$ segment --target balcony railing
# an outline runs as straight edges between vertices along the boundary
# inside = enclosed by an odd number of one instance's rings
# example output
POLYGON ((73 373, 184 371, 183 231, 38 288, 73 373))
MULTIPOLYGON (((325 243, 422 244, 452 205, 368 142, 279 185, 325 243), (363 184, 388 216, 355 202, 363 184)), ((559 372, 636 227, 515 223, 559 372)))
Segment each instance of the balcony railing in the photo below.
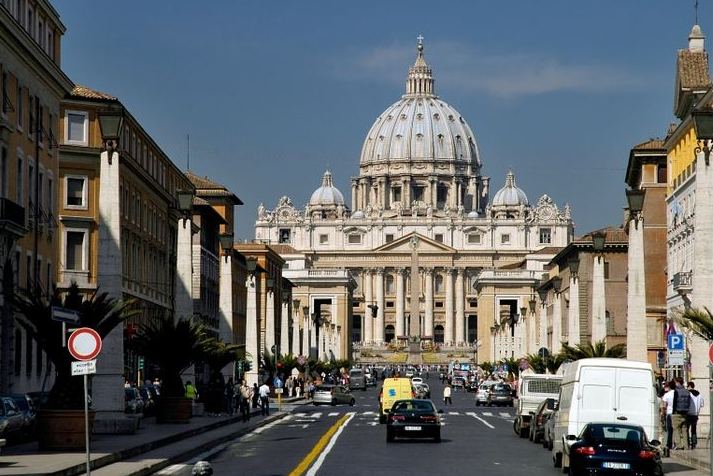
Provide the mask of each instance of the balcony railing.
POLYGON ((25 210, 22 206, 7 198, 0 198, 0 223, 4 224, 4 228, 22 237, 26 231, 25 226, 25 210))
POLYGON ((692 271, 684 272, 675 273, 673 277, 673 287, 674 291, 679 292, 690 292, 692 289, 692 271))

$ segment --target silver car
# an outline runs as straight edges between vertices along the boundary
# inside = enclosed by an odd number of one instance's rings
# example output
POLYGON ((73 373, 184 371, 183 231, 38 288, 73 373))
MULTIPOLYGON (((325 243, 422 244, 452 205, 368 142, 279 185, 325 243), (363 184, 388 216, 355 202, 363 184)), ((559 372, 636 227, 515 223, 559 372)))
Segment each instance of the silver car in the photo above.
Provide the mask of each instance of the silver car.
POLYGON ((476 395, 476 406, 482 405, 486 405, 488 402, 488 398, 490 387, 494 385, 494 384, 498 382, 483 382, 478 388, 476 395))
POLYGON ((336 405, 341 403, 348 404, 351 406, 355 405, 355 399, 348 387, 341 385, 322 384, 316 387, 313 400, 313 405, 325 404, 336 405))

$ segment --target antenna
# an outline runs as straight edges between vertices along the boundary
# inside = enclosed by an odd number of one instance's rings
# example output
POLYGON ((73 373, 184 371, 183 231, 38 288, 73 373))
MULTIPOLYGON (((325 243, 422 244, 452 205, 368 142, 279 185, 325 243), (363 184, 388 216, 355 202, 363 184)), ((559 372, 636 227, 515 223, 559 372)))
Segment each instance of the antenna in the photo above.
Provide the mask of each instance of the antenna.
POLYGON ((187 152, 186 150, 187 156, 187 170, 190 170, 190 138, 189 134, 186 135, 187 147, 187 152))
POLYGON ((699 0, 695 0, 694 6, 695 12, 695 23, 696 25, 699 24, 698 21, 698 16, 699 0))

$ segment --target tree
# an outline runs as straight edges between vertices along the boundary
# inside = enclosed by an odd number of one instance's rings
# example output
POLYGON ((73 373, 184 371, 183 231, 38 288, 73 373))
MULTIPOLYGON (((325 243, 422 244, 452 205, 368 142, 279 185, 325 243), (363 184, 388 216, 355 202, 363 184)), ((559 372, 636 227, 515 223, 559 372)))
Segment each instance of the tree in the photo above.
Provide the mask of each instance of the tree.
POLYGON ((107 293, 94 292, 87 295, 82 294, 74 282, 65 294, 57 290, 48 301, 39 289, 22 292, 16 296, 13 305, 18 314, 18 322, 37 343, 55 367, 56 377, 48 398, 47 409, 78 410, 83 408, 84 404, 82 379, 71 377, 71 363, 73 359, 60 339, 62 335, 62 323, 52 319, 52 306, 58 306, 75 311, 79 315, 78 326, 91 328, 98 332, 102 339, 125 320, 140 313, 140 309, 130 309, 136 300, 123 301, 109 297, 107 293))
POLYGON ((525 357, 526 361, 527 359, 528 364, 533 371, 538 374, 543 374, 547 372, 546 359, 539 355, 535 354, 530 354, 525 357))
POLYGON ((702 308, 704 309, 694 308, 688 308, 677 313, 676 320, 680 323, 683 328, 687 329, 704 340, 708 341, 713 340, 713 315, 707 307, 702 308))
POLYGON ((224 402, 225 382, 222 371, 225 367, 239 359, 244 353, 245 345, 230 344, 226 343, 221 340, 210 338, 205 343, 202 360, 210 368, 210 374, 207 391, 206 408, 209 412, 219 413, 225 409, 224 402))
POLYGON ((489 361, 486 361, 479 364, 480 368, 487 374, 491 374, 494 368, 495 367, 493 363, 489 361))
POLYGON ((545 358, 545 364, 547 371, 553 374, 557 372, 560 366, 564 363, 566 359, 562 353, 557 353, 559 354, 552 355, 545 358))
POLYGON ((572 346, 563 343, 563 345, 561 353, 565 360, 570 361, 574 361, 585 358, 607 357, 608 358, 626 358, 626 344, 618 344, 611 347, 607 348, 605 339, 594 343, 586 342, 572 346))

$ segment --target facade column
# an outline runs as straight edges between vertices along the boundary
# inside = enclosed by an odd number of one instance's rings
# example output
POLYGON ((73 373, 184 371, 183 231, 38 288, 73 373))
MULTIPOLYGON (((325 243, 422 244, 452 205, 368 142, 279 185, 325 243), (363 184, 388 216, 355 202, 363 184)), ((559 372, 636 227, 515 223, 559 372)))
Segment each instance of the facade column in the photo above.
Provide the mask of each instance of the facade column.
POLYGON ((530 311, 526 320, 527 324, 527 345, 526 354, 536 354, 538 350, 537 343, 537 337, 538 333, 536 309, 530 311))
POLYGON ((547 304, 546 299, 542 299, 540 303, 539 310, 539 335, 538 352, 540 348, 549 348, 548 343, 548 333, 547 310, 547 304))
POLYGON ((280 345, 279 350, 281 354, 286 355, 290 354, 289 343, 289 326, 290 306, 289 301, 283 301, 281 311, 280 336, 280 345))
POLYGON ((627 313, 627 360, 633 360, 647 362, 647 329, 644 258, 644 240, 643 233, 644 225, 643 216, 639 213, 637 217, 632 217, 629 222, 628 272, 627 313))
POLYGON ((388 182, 386 178, 382 178, 381 180, 380 178, 380 184, 381 202, 380 202, 382 210, 386 210, 387 206, 388 187, 388 182))
POLYGON ((592 344, 603 340, 606 341, 607 334, 606 311, 605 281, 604 270, 604 256, 595 253, 592 274, 592 321, 591 338, 592 344))
POLYGON ((374 304, 373 289, 372 270, 367 268, 363 270, 365 304, 364 327, 364 334, 362 339, 364 343, 370 344, 374 341, 373 326, 375 320, 372 316, 372 310, 367 306, 374 304))
POLYGON ((352 180, 351 183, 352 192, 351 201, 351 210, 355 212, 358 208, 358 184, 357 180, 352 180))
POLYGON ((374 340, 380 344, 384 342, 384 310, 385 306, 384 295, 384 269, 379 267, 376 271, 376 297, 378 309, 374 332, 374 340))
POLYGON ((396 270, 396 291, 397 295, 396 298, 396 338, 406 336, 405 325, 404 327, 405 319, 405 314, 404 312, 405 304, 404 269, 400 268, 396 270))
POLYGON ((310 357, 311 349, 311 329, 310 321, 309 310, 307 310, 307 315, 302 317, 300 320, 302 323, 302 352, 304 356, 310 357))
POLYGON ((301 314, 300 316, 301 308, 297 305, 293 304, 292 331, 292 340, 290 350, 290 355, 296 356, 301 355, 300 340, 300 328, 301 314))
MULTIPOLYGON (((309 357, 315 359, 319 359, 319 354, 320 344, 317 338, 317 324, 312 319, 311 314, 308 320, 310 323, 309 341, 310 343, 310 352, 309 357)), ((319 316, 316 317, 319 319, 319 316)))
POLYGON ((456 302, 455 339, 457 344, 463 344, 465 341, 465 318, 464 285, 464 269, 457 269, 456 280, 455 284, 456 288, 455 296, 456 302))
POLYGON ((459 181, 458 179, 456 189, 457 187, 457 207, 460 207, 462 204, 462 183, 460 179, 459 181))
POLYGON ((453 327, 454 323, 454 319, 453 298, 454 300, 453 291, 454 286, 453 279, 453 268, 445 268, 445 279, 446 295, 444 309, 445 307, 445 333, 444 340, 447 345, 451 345, 454 341, 454 331, 453 327))
MULTIPOLYGON (((232 252, 229 252, 228 255, 219 257, 220 267, 219 290, 219 314, 221 320, 219 324, 220 338, 226 343, 234 343, 233 314, 233 276, 232 272, 233 266, 232 259, 233 261, 232 252)), ((227 381, 228 378, 234 376, 234 365, 232 363, 223 368, 222 373, 227 381)))
POLYGON ((431 202, 434 209, 437 209, 438 182, 437 178, 433 177, 432 177, 428 180, 431 184, 431 202))
POLYGON ((263 352, 272 352, 272 346, 275 345, 275 294, 273 290, 269 289, 268 288, 266 298, 266 312, 265 316, 266 320, 265 325, 265 342, 263 348, 263 352))
POLYGON ((575 346, 580 343, 580 319, 579 296, 579 280, 577 274, 570 273, 569 286, 569 293, 570 301, 568 312, 568 345, 575 346))
POLYGON ((410 208, 411 204, 411 198, 410 179, 411 178, 407 177, 403 179, 403 187, 402 193, 404 208, 410 208))
POLYGON ((424 335, 427 336, 434 337, 433 310, 434 306, 433 291, 433 269, 429 268, 423 270, 425 277, 425 288, 424 292, 425 302, 425 312, 424 335))
POLYGON ((560 352, 562 339, 562 297, 561 293, 553 292, 553 311, 552 334, 552 342, 551 353, 556 354, 560 352))
POLYGON ((449 204, 449 207, 452 209, 456 208, 456 180, 454 176, 451 181, 448 200, 449 204))
POLYGON ((251 370, 245 373, 245 379, 250 387, 258 381, 258 365, 260 360, 258 350, 258 327, 257 304, 256 279, 255 275, 249 275, 246 281, 247 294, 246 313, 246 352, 251 360, 251 370))

